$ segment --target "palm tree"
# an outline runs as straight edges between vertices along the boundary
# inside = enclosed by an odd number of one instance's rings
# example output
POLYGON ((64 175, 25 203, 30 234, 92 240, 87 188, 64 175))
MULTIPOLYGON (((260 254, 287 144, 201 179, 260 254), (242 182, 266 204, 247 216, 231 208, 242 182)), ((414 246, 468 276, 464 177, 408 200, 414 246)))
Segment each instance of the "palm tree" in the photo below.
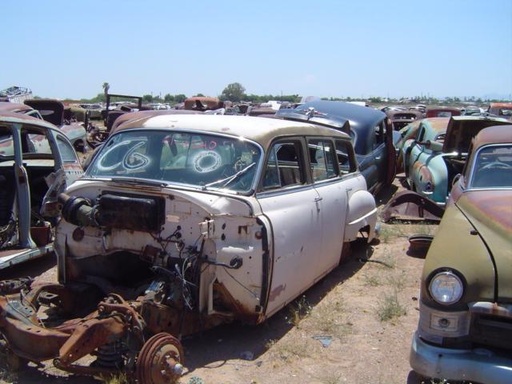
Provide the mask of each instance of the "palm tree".
POLYGON ((110 86, 108 82, 104 82, 102 86, 104 91, 105 96, 107 95, 109 90, 110 86))

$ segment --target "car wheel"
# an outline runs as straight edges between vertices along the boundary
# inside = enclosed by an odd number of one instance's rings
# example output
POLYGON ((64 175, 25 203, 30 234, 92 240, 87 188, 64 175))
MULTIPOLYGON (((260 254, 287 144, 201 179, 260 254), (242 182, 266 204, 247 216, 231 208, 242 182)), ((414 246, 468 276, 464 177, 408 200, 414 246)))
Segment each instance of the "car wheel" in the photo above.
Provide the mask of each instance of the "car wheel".
POLYGON ((406 384, 430 384, 432 381, 428 378, 414 371, 410 371, 407 378, 406 384))

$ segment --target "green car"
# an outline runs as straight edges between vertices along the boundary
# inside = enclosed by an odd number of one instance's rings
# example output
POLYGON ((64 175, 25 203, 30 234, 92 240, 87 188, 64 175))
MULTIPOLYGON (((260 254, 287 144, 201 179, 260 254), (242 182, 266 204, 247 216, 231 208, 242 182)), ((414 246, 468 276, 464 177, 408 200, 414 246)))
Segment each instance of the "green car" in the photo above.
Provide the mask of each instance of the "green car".
POLYGON ((461 174, 456 177, 443 217, 426 256, 421 279, 420 312, 418 328, 414 335, 410 355, 410 366, 420 375, 431 378, 491 384, 512 383, 512 124, 485 128, 474 137, 470 145, 466 164, 461 174))

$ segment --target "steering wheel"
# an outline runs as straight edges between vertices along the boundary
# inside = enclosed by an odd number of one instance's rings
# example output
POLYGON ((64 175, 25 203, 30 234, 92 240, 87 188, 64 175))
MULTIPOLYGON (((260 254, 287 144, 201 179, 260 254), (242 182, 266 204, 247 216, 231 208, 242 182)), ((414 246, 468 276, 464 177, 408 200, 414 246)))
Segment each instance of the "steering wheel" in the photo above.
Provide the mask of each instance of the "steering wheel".
POLYGON ((494 161, 488 164, 487 164, 481 168, 481 170, 485 170, 498 168, 505 169, 512 169, 512 165, 499 161, 494 161))

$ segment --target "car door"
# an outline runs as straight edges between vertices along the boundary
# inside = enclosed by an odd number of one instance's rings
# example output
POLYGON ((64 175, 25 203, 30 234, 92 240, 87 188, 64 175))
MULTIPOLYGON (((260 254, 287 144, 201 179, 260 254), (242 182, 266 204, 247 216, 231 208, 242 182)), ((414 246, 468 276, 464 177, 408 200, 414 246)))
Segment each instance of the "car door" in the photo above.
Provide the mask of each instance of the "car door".
POLYGON ((382 165, 385 164, 386 158, 386 150, 385 141, 383 135, 383 128, 378 124, 367 128, 365 131, 367 133, 365 137, 359 140, 364 143, 364 154, 360 152, 357 156, 360 171, 367 182, 367 187, 369 191, 374 192, 379 188, 379 185, 384 179, 385 170, 382 169, 382 165))
POLYGON ((69 139, 63 134, 56 130, 53 130, 47 134, 51 149, 51 153, 54 160, 54 171, 49 180, 51 183, 44 198, 41 210, 41 214, 50 217, 56 217, 60 215, 60 205, 58 201, 58 195, 76 180, 81 177, 83 173, 83 169, 79 158, 69 139))
POLYGON ((378 179, 376 163, 375 162, 375 158, 373 154, 373 150, 375 141, 375 137, 373 134, 369 134, 364 141, 364 153, 357 153, 356 157, 358 162, 360 172, 364 177, 366 181, 368 190, 372 190, 377 183, 378 179))
POLYGON ((397 171, 397 159, 398 155, 397 144, 400 138, 400 134, 394 130, 390 120, 386 118, 380 125, 383 130, 382 135, 384 138, 385 151, 386 155, 385 156, 384 163, 381 163, 381 168, 383 172, 383 179, 384 185, 391 185, 396 177, 397 171))
POLYGON ((420 151, 420 147, 417 143, 425 134, 425 128, 424 124, 420 124, 418 129, 416 130, 416 134, 412 136, 404 143, 403 150, 404 169, 406 178, 410 181, 412 166, 417 159, 420 151))
MULTIPOLYGON (((343 181, 340 175, 337 152, 334 142, 328 138, 308 138, 308 146, 311 172, 313 185, 318 194, 318 208, 320 216, 321 231, 320 236, 321 242, 315 267, 317 276, 317 280, 339 264, 344 238, 344 225, 347 215, 348 195, 352 186, 349 180, 343 181)), ((340 154, 340 159, 344 155, 347 162, 348 158, 346 151, 340 154)))
POLYGON ((273 261, 272 274, 267 305, 267 316, 273 314, 296 297, 315 282, 317 275, 317 259, 321 256, 322 234, 323 227, 320 208, 322 201, 317 191, 307 180, 306 160, 304 149, 304 140, 299 138, 293 139, 288 138, 283 140, 276 141, 272 146, 266 161, 261 184, 261 189, 257 196, 263 214, 270 224, 273 261))
POLYGON ((374 161, 375 171, 374 179, 376 183, 379 183, 384 185, 388 185, 392 183, 394 179, 396 171, 396 152, 393 137, 393 129, 391 124, 386 124, 386 120, 382 120, 376 125, 374 130, 375 138, 372 144, 373 146, 372 156, 374 161))

